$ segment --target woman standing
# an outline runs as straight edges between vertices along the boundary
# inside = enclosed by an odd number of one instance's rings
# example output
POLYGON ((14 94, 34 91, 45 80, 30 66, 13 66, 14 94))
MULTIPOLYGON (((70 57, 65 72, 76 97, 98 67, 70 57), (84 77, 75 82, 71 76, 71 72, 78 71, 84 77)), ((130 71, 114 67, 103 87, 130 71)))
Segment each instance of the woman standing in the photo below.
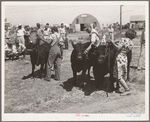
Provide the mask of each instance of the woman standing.
POLYGON ((131 50, 133 48, 133 44, 131 40, 136 37, 136 32, 133 30, 128 30, 125 34, 125 36, 128 38, 123 38, 120 40, 119 41, 117 44, 113 42, 115 41, 111 40, 110 41, 110 42, 113 46, 116 51, 115 61, 113 71, 113 75, 115 79, 116 77, 117 82, 118 82, 124 87, 125 91, 125 92, 120 95, 126 95, 130 94, 130 90, 128 86, 125 81, 126 81, 127 77, 127 62, 128 64, 127 56, 127 52, 131 50))

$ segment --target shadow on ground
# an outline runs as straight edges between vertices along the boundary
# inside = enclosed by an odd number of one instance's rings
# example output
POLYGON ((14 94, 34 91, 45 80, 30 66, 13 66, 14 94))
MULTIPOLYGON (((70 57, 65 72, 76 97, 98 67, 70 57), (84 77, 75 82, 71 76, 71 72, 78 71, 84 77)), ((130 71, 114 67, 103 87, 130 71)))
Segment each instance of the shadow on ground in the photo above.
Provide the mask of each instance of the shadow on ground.
MULTIPOLYGON (((45 78, 46 74, 46 72, 45 70, 42 74, 40 70, 36 70, 38 71, 34 71, 34 78, 38 78, 41 79, 45 78)), ((30 74, 28 75, 23 77, 22 79, 24 80, 29 78, 33 78, 32 74, 30 74)), ((51 78, 53 78, 54 80, 55 77, 53 73, 51 76, 51 78)))
POLYGON ((89 80, 87 77, 86 84, 85 83, 84 88, 80 89, 79 87, 81 82, 82 77, 83 76, 79 75, 78 74, 76 82, 76 86, 73 86, 73 77, 68 79, 68 80, 63 82, 63 84, 59 85, 63 87, 63 90, 64 88, 67 92, 72 91, 73 87, 75 87, 79 90, 82 90, 83 91, 85 96, 87 96, 91 95, 91 93, 95 92, 93 91, 97 91, 101 90, 106 91, 107 90, 108 82, 109 82, 108 78, 104 78, 106 79, 104 80, 102 89, 97 89, 96 87, 95 80, 91 78, 89 80))

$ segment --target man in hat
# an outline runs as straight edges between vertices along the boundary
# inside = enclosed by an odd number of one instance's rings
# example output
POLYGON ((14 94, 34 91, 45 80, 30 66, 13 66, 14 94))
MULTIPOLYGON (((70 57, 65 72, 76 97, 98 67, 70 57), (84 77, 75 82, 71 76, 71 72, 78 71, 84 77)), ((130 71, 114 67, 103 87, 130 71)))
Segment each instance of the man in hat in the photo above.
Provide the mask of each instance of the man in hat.
POLYGON ((63 60, 63 46, 65 42, 66 38, 66 35, 65 37, 66 33, 65 28, 63 23, 61 23, 61 27, 59 29, 59 33, 60 37, 59 41, 61 53, 61 57, 63 60))
MULTIPOLYGON (((25 46, 25 41, 24 37, 25 33, 26 33, 24 28, 22 28, 22 24, 18 24, 17 35, 17 39, 19 42, 20 43, 25 46)), ((25 59, 25 54, 23 54, 23 59, 25 59)))
POLYGON ((49 35, 50 35, 51 31, 49 27, 49 23, 48 22, 45 26, 44 31, 44 37, 46 40, 49 35))

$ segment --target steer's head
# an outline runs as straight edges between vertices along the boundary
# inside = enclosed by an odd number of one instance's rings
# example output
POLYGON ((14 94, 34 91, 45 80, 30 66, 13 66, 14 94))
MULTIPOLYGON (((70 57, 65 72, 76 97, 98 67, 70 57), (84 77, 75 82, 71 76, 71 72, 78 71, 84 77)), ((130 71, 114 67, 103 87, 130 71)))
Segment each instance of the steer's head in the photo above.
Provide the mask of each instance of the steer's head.
POLYGON ((94 53, 95 53, 97 63, 100 64, 104 63, 104 62, 106 59, 106 46, 104 45, 100 45, 102 46, 98 46, 95 51, 94 53))
POLYGON ((30 55, 34 50, 35 52, 36 47, 35 49, 37 42, 37 37, 36 32, 33 32, 31 31, 29 39, 30 40, 28 44, 27 43, 26 52, 25 50, 26 55, 30 55))
POLYGON ((82 61, 81 60, 85 59, 85 54, 84 53, 85 49, 89 46, 90 43, 82 43, 81 41, 76 44, 72 43, 74 42, 72 40, 71 43, 76 53, 76 60, 82 61))

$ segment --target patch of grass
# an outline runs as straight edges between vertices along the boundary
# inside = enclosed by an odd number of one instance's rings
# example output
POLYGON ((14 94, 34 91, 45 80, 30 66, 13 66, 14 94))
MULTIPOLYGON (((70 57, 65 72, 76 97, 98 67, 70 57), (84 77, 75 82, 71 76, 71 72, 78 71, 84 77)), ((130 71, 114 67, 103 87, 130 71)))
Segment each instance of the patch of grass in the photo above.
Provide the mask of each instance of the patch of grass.
MULTIPOLYGON (((78 106, 81 101, 84 105, 84 103, 89 104, 93 102, 94 101, 99 101, 99 99, 105 99, 106 94, 102 95, 97 94, 99 95, 88 97, 86 100, 85 93, 86 92, 91 91, 91 87, 94 88, 94 81, 90 81, 86 87, 85 86, 86 90, 81 92, 84 94, 80 94, 81 90, 77 91, 74 87, 72 90, 72 80, 73 74, 71 69, 70 58, 71 53, 73 49, 69 41, 69 50, 64 50, 64 61, 62 61, 61 70, 61 79, 60 81, 56 81, 52 78, 51 82, 44 81, 44 80, 39 78, 35 78, 35 82, 34 80, 30 78, 22 80, 23 76, 26 76, 31 73, 31 64, 26 64, 25 66, 23 60, 17 61, 9 61, 9 60, 5 62, 5 104, 5 109, 4 113, 28 113, 47 112, 51 113, 55 111, 52 110, 62 110, 69 107, 74 106, 78 106), (60 85, 60 84, 64 84, 65 86, 65 82, 69 84, 69 88, 71 88, 71 91, 65 91, 67 90, 60 85), (49 101, 55 101, 52 103, 53 102, 46 103, 49 101)), ((145 83, 145 70, 141 70, 139 71, 135 68, 133 67, 136 67, 139 54, 139 48, 133 48, 133 54, 130 71, 130 79, 131 77, 130 83, 134 88, 135 86, 136 90, 140 89, 140 91, 144 91, 145 83)), ((78 39, 78 37, 83 36, 85 40, 89 36, 88 33, 75 33, 73 34, 69 34, 70 39, 78 39)), ((139 37, 132 42, 139 46, 139 37)), ((35 68, 35 71, 40 69, 40 66, 39 66, 35 68)), ((26 60, 30 61, 30 57, 28 55, 26 60)), ((145 64, 145 62, 143 62, 143 67, 145 64)), ((117 38, 120 35, 118 34, 117 38)), ((80 82, 80 79, 77 81, 80 82)), ((54 74, 54 72, 51 73, 54 74)), ((91 73, 92 75, 92 70, 91 73)))

